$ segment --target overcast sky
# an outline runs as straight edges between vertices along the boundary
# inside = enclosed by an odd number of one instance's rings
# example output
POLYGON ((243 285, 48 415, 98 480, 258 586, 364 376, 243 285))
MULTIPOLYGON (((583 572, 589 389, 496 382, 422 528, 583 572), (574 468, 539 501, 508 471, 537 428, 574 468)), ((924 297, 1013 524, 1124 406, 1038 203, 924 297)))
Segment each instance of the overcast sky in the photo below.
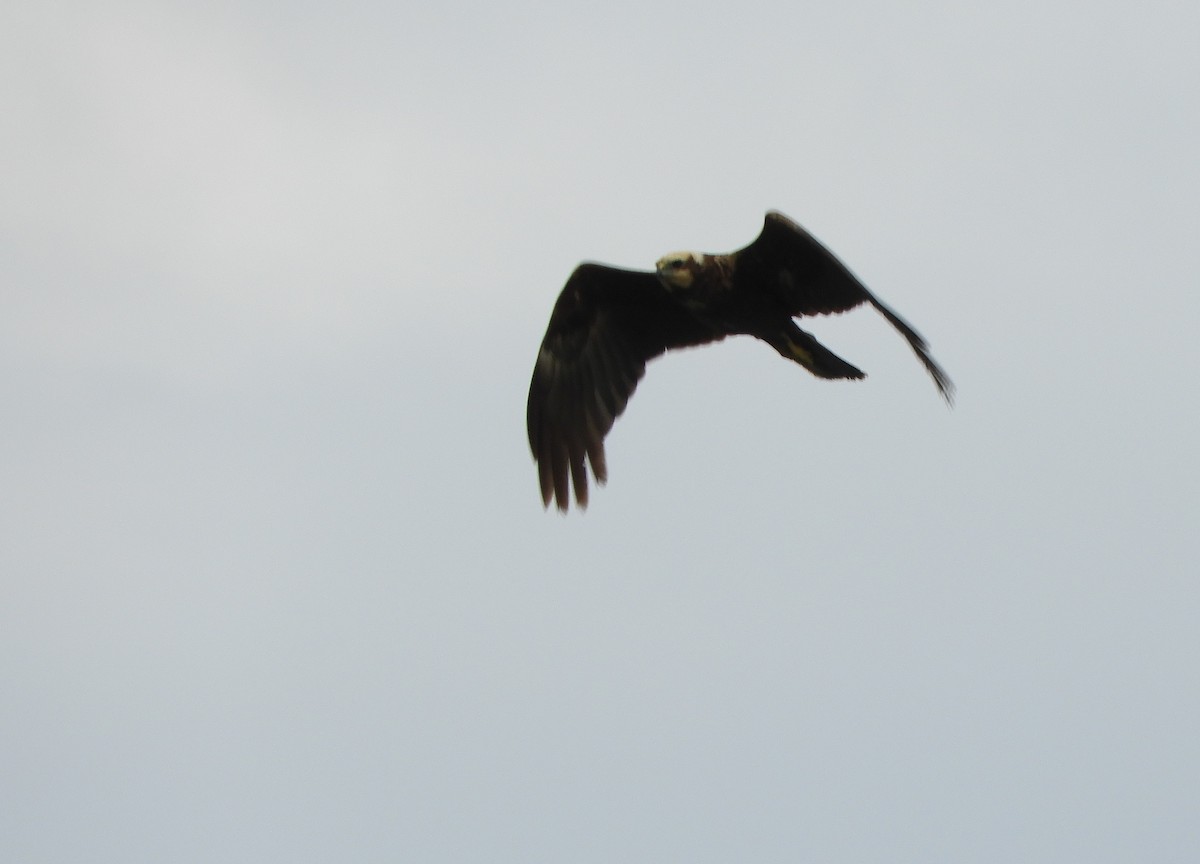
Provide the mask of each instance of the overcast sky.
POLYGON ((496 3, 46 3, 18 0, 0 14, 0 782, 0 859, 15 862, 956 862, 1168 862, 1200 859, 1200 396, 1195 371, 1200 220, 1200 8, 1194 2, 496 3), (543 512, 524 430, 525 389, 553 301, 580 259, 643 268, 675 248, 727 252, 753 240, 769 207, 804 223, 926 338, 960 390, 949 411, 902 339, 870 309, 803 325, 870 376, 863 382, 823 382, 745 338, 656 360, 608 441, 610 481, 584 513, 543 512))

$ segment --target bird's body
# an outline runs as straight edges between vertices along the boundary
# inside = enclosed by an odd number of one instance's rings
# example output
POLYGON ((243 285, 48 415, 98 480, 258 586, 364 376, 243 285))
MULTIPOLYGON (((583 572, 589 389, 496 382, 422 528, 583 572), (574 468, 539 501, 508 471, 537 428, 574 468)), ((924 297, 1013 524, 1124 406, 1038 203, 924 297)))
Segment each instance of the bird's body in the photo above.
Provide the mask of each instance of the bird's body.
POLYGON ((528 441, 538 466, 543 503, 567 510, 572 480, 579 506, 587 506, 586 458, 598 482, 606 481, 603 440, 631 396, 649 360, 671 349, 703 344, 739 334, 755 336, 820 378, 861 379, 865 373, 836 355, 795 324, 794 317, 843 312, 866 302, 876 308, 907 340, 948 402, 952 395, 952 383, 931 357, 921 336, 869 292, 837 258, 799 226, 778 212, 769 212, 759 237, 746 248, 722 256, 680 251, 660 258, 654 273, 619 269, 592 263, 581 264, 569 278, 556 303, 534 369, 527 406, 528 441))

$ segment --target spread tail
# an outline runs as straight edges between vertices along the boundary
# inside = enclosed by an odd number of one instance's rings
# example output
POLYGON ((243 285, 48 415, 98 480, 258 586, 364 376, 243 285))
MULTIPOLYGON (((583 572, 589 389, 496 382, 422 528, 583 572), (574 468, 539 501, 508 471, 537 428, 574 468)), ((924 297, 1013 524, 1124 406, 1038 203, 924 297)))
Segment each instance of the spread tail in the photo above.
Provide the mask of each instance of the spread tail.
POLYGON ((865 379, 865 373, 838 356, 818 342, 813 336, 789 321, 789 327, 772 339, 767 340, 780 355, 801 365, 818 377, 826 379, 865 379))

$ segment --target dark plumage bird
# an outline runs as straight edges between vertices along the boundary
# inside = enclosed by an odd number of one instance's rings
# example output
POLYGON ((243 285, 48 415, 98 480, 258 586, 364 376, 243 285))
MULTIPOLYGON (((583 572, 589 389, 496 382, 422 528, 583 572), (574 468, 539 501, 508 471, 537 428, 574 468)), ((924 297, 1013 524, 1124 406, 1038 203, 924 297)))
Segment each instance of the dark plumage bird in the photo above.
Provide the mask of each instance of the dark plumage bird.
POLYGON ((929 354, 925 340, 909 325, 882 303, 830 252, 800 226, 778 212, 768 212, 758 239, 732 254, 673 253, 658 260, 655 273, 619 269, 593 263, 582 263, 570 276, 555 305, 534 368, 527 405, 527 427, 531 451, 537 463, 544 506, 554 499, 560 511, 568 510, 570 481, 580 508, 589 501, 585 459, 600 484, 607 478, 603 441, 642 377, 647 361, 671 349, 703 344, 737 334, 753 335, 821 379, 862 379, 866 374, 824 347, 812 335, 797 327, 793 317, 844 312, 865 302, 873 306, 905 337, 949 404, 954 385, 929 354))

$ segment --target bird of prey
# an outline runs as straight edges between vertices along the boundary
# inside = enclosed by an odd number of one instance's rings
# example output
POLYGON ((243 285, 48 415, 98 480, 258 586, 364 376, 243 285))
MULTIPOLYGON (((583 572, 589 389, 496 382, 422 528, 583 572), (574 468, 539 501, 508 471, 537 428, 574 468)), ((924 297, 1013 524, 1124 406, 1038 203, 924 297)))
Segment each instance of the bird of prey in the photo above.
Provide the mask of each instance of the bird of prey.
POLYGON ((837 258, 804 229, 779 212, 768 212, 760 235, 746 247, 730 254, 672 253, 658 260, 655 272, 633 271, 592 263, 581 263, 569 278, 555 304, 534 367, 527 404, 527 428, 530 447, 538 469, 544 507, 553 499, 561 512, 568 510, 570 481, 581 509, 588 503, 587 460, 599 484, 608 479, 603 440, 625 407, 650 360, 669 350, 713 342, 735 334, 753 335, 818 377, 829 379, 864 379, 864 372, 830 351, 795 323, 794 317, 839 313, 867 302, 880 312, 906 339, 948 403, 953 399, 953 383, 930 355, 924 338, 876 297, 837 258))

